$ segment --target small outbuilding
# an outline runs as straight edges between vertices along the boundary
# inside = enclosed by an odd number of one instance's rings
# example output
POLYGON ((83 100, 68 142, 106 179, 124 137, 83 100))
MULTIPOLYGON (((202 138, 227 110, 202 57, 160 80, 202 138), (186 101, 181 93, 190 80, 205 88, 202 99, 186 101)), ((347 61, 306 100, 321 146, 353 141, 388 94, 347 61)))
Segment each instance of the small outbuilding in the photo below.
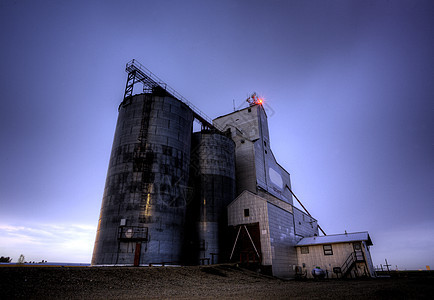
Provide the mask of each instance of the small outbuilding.
POLYGON ((375 272, 370 253, 369 247, 373 244, 368 232, 359 232, 355 233, 350 233, 322 236, 305 237, 296 244, 298 263, 299 266, 297 270, 298 275, 303 277, 312 278, 312 270, 318 267, 325 271, 326 278, 362 277, 360 276, 375 277, 375 272))

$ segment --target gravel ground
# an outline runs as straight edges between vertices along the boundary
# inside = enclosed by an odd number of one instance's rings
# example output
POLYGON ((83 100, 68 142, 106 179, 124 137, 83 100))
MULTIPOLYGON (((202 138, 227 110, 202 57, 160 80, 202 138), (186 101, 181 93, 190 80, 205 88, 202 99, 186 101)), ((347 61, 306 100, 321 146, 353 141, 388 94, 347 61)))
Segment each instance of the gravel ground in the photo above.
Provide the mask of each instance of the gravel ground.
POLYGON ((9 267, 0 267, 0 299, 24 298, 29 299, 153 299, 167 298, 186 299, 196 298, 267 299, 307 298, 365 298, 388 299, 411 299, 432 298, 434 294, 434 273, 424 272, 423 276, 404 274, 400 277, 369 279, 345 280, 326 280, 286 281, 262 275, 231 265, 214 265, 212 266, 177 267, 9 267))

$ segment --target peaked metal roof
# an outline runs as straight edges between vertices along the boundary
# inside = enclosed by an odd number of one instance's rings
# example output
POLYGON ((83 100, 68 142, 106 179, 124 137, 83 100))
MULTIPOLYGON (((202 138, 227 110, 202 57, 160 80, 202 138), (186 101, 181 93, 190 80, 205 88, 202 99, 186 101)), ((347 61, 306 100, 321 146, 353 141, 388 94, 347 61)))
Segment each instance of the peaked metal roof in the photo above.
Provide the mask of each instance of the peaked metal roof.
POLYGON ((360 241, 366 241, 368 246, 373 244, 369 235, 368 232, 358 232, 356 233, 349 233, 332 235, 322 236, 305 237, 298 242, 296 246, 303 246, 314 245, 327 244, 340 243, 360 241))

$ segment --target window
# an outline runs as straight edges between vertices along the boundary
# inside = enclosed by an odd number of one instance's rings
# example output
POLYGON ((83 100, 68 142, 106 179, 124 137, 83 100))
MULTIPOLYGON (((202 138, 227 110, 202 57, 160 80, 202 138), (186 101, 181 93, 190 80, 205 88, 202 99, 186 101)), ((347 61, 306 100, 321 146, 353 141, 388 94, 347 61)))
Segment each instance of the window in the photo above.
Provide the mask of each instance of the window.
POLYGON ((251 112, 251 108, 248 108, 248 112, 250 113, 251 112))
POLYGON ((199 245, 199 249, 202 251, 206 250, 206 243, 204 239, 202 239, 201 241, 200 239, 199 245))
POLYGON ((353 247, 355 251, 360 251, 361 249, 361 243, 359 242, 355 242, 354 244, 353 242, 353 247))
POLYGON ((305 246, 301 247, 301 254, 309 254, 309 247, 308 246, 305 246))
POLYGON ((249 217, 249 209, 244 209, 244 215, 245 217, 249 217))
POLYGON ((324 255, 333 255, 332 245, 328 244, 330 245, 323 245, 324 255))

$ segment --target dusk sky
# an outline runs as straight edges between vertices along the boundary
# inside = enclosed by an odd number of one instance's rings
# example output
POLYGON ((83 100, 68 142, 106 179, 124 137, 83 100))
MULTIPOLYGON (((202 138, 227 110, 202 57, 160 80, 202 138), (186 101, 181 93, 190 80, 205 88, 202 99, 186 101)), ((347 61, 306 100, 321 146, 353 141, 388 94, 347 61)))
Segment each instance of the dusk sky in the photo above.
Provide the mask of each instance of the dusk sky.
POLYGON ((135 58, 212 118, 229 113, 236 107, 244 107, 246 97, 254 91, 265 98, 269 124, 271 147, 277 160, 291 175, 293 190, 327 234, 368 231, 374 244, 371 249, 374 265, 384 264, 384 259, 401 269, 425 269, 426 264, 434 268, 434 1, 277 1, 53 1, 0 0, 0 141, 0 256, 10 256, 16 262, 21 252, 28 260, 90 263, 119 105, 122 100, 127 77, 124 64, 135 58))

